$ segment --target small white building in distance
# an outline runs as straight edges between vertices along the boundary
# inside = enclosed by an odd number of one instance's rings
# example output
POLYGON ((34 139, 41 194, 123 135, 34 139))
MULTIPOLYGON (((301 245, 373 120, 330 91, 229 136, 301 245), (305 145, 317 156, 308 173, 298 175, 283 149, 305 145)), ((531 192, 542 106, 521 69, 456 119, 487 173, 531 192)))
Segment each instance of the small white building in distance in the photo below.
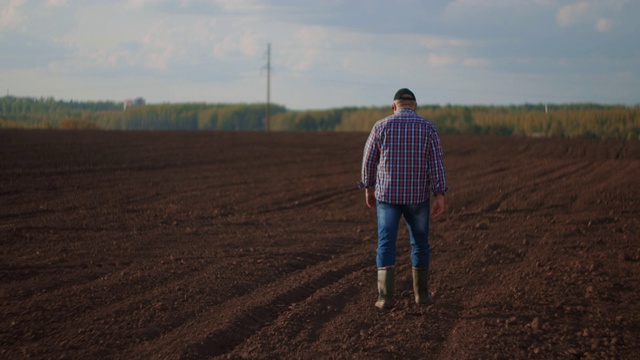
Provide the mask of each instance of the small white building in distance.
POLYGON ((123 110, 125 110, 128 108, 136 106, 141 106, 146 104, 146 103, 145 99, 141 97, 138 97, 134 99, 127 99, 124 101, 123 110))

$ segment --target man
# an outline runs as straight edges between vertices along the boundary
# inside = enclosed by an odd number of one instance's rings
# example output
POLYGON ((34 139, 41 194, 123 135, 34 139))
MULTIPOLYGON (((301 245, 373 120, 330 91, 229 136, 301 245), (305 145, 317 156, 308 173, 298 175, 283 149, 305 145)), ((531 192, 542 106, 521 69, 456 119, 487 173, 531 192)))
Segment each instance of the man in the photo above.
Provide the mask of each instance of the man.
POLYGON ((403 88, 396 92, 393 103, 394 114, 379 121, 374 125, 366 143, 364 151, 361 178, 357 186, 366 189, 366 205, 377 210, 378 230, 378 245, 376 258, 378 287, 378 299, 375 305, 381 309, 393 308, 394 280, 395 276, 394 267, 396 259, 396 242, 400 217, 404 216, 410 235, 413 286, 416 304, 434 304, 429 288, 430 247, 429 242, 430 194, 435 195, 430 215, 438 219, 444 212, 444 195, 448 189, 445 183, 445 174, 442 151, 438 132, 433 124, 416 113, 417 104, 415 96, 409 89, 403 88))

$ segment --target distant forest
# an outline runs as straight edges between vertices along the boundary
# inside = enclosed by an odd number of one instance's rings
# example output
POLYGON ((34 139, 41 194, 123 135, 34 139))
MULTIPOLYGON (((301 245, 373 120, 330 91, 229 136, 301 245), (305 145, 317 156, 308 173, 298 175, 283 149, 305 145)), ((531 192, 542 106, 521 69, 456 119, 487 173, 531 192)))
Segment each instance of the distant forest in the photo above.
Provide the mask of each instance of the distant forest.
MULTIPOLYGON (((98 102, 56 100, 52 98, 36 98, 5 96, 0 99, 0 128, 127 130, 183 130, 266 131, 266 104, 214 104, 204 103, 150 104, 125 107, 123 102, 102 101, 98 102)), ((418 108, 418 113, 433 122, 441 133, 518 135, 525 136, 640 140, 640 106, 585 104, 530 104, 503 106, 424 105, 418 108)), ((368 132, 376 121, 392 114, 391 107, 354 107, 307 111, 291 111, 282 106, 270 104, 269 131, 353 131, 368 132)))

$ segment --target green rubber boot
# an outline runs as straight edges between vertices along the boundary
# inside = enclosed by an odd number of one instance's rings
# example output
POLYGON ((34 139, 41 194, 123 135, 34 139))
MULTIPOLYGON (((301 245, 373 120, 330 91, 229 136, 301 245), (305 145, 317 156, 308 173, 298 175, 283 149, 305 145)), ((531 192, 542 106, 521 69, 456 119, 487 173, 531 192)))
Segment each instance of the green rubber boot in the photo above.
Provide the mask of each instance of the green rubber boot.
POLYGON ((413 268, 412 271, 415 300, 416 304, 429 305, 434 304, 435 302, 429 290, 429 274, 428 269, 419 269, 413 268))
POLYGON ((377 273, 378 295, 378 299, 374 305, 380 309, 389 309, 393 307, 394 284, 395 276, 394 267, 389 267, 387 268, 379 268, 377 273))

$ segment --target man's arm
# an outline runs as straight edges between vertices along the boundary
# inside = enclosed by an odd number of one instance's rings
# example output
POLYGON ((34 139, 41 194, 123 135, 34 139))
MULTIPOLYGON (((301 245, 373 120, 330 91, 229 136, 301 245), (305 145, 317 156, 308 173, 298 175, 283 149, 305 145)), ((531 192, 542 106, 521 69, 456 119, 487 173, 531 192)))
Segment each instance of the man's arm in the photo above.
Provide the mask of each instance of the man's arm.
POLYGON ((444 212, 445 207, 444 200, 444 195, 445 194, 439 193, 435 196, 431 211, 431 216, 436 219, 442 216, 444 212))
POLYGON ((359 188, 373 188, 375 185, 377 168, 380 157, 377 140, 376 130, 374 126, 367 140, 365 145, 362 163, 361 180, 359 183, 359 188))
POLYGON ((429 159, 429 174, 431 185, 431 191, 434 195, 434 199, 431 211, 432 217, 437 219, 443 215, 445 210, 444 195, 447 191, 446 181, 442 150, 438 133, 434 126, 430 134, 430 139, 428 159, 429 159))
POLYGON ((366 191, 366 203, 368 207, 376 209, 376 206, 375 189, 371 188, 372 189, 367 188, 366 191))
POLYGON ((445 171, 443 160, 443 155, 439 137, 437 130, 433 127, 429 135, 428 158, 428 162, 430 185, 431 192, 435 195, 440 194, 444 195, 447 191, 445 171))
POLYGON ((362 164, 361 179, 358 183, 358 188, 366 188, 366 203, 368 207, 375 208, 376 201, 375 196, 376 173, 380 155, 376 137, 375 126, 371 132, 365 146, 362 164))

